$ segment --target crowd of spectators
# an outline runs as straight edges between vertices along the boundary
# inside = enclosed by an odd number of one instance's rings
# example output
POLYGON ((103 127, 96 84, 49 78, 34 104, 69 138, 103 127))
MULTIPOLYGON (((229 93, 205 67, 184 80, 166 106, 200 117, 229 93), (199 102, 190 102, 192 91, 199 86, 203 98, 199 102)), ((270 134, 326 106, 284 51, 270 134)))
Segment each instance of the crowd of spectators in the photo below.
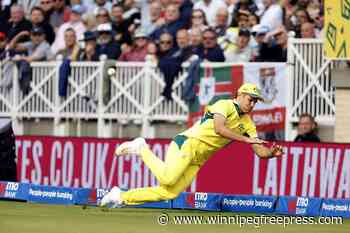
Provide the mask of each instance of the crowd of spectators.
POLYGON ((323 0, 317 0, 137 0, 38 0, 34 1, 8 0, 0 0, 0 58, 11 57, 17 61, 34 61, 53 60, 59 56, 73 61, 77 60, 97 61, 104 54, 109 59, 124 61, 144 61, 147 56, 156 61, 163 59, 176 59, 180 62, 194 54, 203 60, 215 62, 247 62, 251 61, 268 62, 286 62, 288 36, 292 34, 299 38, 315 38, 320 37, 323 25, 323 0), (37 4, 24 5, 29 2, 37 4))

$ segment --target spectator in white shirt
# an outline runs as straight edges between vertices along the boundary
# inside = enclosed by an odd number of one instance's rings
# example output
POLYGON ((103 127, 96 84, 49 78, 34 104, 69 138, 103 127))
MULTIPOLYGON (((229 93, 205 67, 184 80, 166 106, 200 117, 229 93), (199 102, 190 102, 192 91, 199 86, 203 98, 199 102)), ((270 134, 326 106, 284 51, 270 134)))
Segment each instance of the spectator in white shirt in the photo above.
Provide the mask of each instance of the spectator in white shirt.
POLYGON ((196 2, 193 9, 199 9, 203 10, 204 13, 205 11, 207 21, 210 27, 211 26, 215 26, 215 20, 216 14, 218 9, 223 7, 227 7, 224 1, 222 0, 198 0, 200 1, 196 2))
POLYGON ((252 50, 249 45, 250 37, 251 35, 248 29, 240 29, 237 39, 236 44, 236 49, 232 50, 228 50, 225 54, 226 62, 248 62, 251 60, 252 56, 252 50))
POLYGON ((277 0, 263 0, 263 5, 264 3, 265 8, 262 14, 260 19, 260 23, 262 26, 266 26, 270 28, 271 32, 275 30, 282 25, 283 21, 283 12, 281 7, 277 2, 277 0))
POLYGON ((64 48, 65 48, 64 35, 65 31, 69 28, 73 28, 76 33, 77 39, 79 40, 83 38, 83 35, 86 30, 85 26, 82 21, 81 16, 84 12, 84 10, 83 6, 79 5, 75 5, 72 7, 72 11, 70 17, 70 21, 67 22, 61 25, 58 30, 56 34, 56 37, 54 42, 52 45, 52 50, 55 54, 60 50, 64 48))
POLYGON ((107 0, 86 0, 85 2, 84 0, 84 5, 87 6, 87 12, 88 14, 92 14, 96 15, 99 8, 104 8, 108 10, 108 12, 111 12, 112 6, 112 2, 107 0))

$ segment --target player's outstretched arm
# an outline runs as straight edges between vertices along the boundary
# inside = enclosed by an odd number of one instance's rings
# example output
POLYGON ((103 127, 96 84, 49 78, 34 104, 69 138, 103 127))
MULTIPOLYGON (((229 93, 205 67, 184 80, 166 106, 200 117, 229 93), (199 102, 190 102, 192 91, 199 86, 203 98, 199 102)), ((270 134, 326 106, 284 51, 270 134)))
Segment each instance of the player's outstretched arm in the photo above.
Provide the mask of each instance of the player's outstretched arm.
POLYGON ((256 154, 261 158, 265 158, 265 159, 277 157, 281 156, 283 154, 283 150, 282 146, 273 144, 270 148, 267 147, 263 145, 259 144, 252 144, 252 147, 255 153, 256 154))

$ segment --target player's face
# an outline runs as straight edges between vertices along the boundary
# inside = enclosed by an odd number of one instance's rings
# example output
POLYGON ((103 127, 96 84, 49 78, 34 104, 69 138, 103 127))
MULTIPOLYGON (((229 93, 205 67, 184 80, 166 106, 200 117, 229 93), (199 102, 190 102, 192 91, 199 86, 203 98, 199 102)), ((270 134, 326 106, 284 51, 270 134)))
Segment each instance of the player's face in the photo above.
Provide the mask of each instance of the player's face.
POLYGON ((249 95, 245 94, 242 94, 239 102, 241 110, 245 113, 248 113, 252 111, 254 107, 258 100, 257 98, 254 98, 249 95))

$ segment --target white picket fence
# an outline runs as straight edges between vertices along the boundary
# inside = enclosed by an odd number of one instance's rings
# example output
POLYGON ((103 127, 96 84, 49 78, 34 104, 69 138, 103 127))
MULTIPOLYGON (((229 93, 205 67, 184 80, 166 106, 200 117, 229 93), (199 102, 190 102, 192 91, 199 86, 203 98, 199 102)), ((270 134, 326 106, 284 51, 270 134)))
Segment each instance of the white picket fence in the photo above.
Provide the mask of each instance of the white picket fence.
POLYGON ((296 132, 292 126, 298 121, 298 117, 303 113, 308 113, 315 117, 316 121, 321 125, 334 125, 335 121, 335 89, 332 83, 331 70, 335 67, 339 67, 345 65, 345 63, 340 61, 335 61, 329 60, 324 57, 323 46, 323 41, 318 39, 301 39, 289 38, 288 45, 288 92, 286 128, 286 138, 290 140, 294 138, 296 132))
POLYGON ((0 65, 0 80, 5 80, 5 77, 12 77, 12 82, 0 85, 0 117, 10 117, 15 120, 20 119, 33 118, 37 119, 44 118, 54 119, 56 123, 63 119, 95 119, 99 124, 98 135, 106 136, 103 124, 106 120, 116 120, 125 124, 130 121, 139 122, 142 126, 143 135, 147 137, 149 124, 156 120, 163 120, 173 122, 187 120, 188 108, 185 102, 181 99, 182 85, 186 77, 182 72, 176 79, 173 86, 172 101, 167 101, 161 94, 165 85, 162 75, 157 67, 150 62, 140 63, 128 63, 118 62, 111 63, 107 61, 95 62, 71 62, 71 73, 68 79, 67 96, 59 96, 59 69, 62 63, 54 61, 55 62, 35 62, 31 63, 32 73, 31 91, 27 95, 23 95, 18 83, 17 67, 9 61, 0 65), (107 71, 111 67, 115 72, 109 76, 107 71))

